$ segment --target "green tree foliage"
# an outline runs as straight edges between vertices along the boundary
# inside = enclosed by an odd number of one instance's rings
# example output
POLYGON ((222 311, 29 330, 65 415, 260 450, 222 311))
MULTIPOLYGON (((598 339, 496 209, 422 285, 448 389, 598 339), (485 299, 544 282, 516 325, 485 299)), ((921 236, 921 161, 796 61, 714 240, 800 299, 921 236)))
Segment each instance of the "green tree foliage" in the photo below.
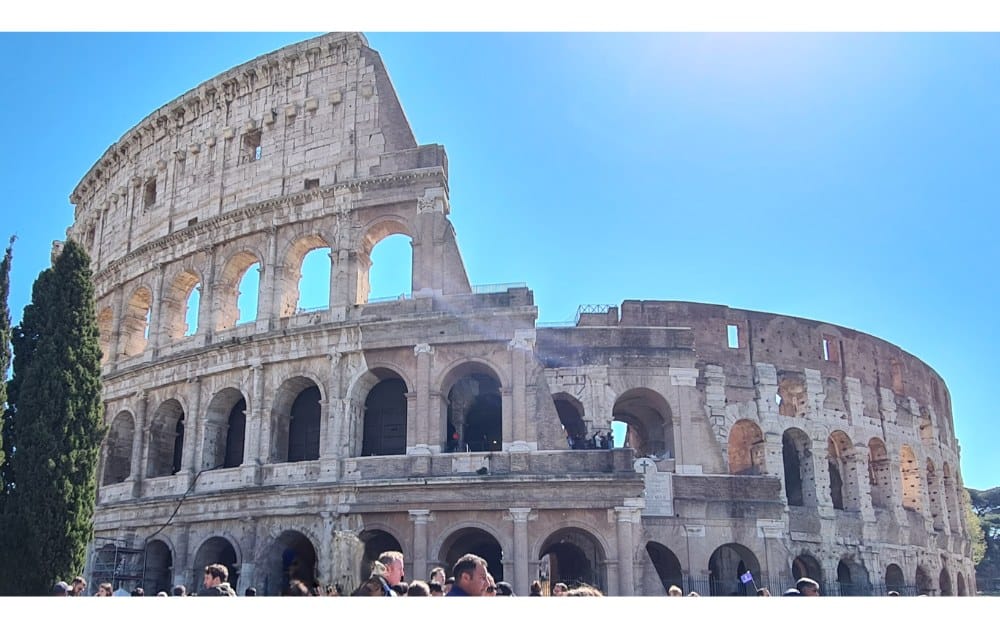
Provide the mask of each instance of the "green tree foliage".
MULTIPOLYGON (((977 516, 981 542, 983 546, 982 557, 976 564, 977 580, 980 588, 986 591, 995 591, 994 587, 1000 584, 1000 487, 995 487, 990 489, 981 491, 974 489, 967 489, 971 511, 977 516)), ((974 562, 976 557, 975 538, 973 538, 974 562)), ((970 534, 974 532, 970 524, 970 534)))
POLYGON ((0 532, 0 593, 20 595, 45 595, 56 580, 70 578, 83 572, 86 547, 92 536, 92 519, 96 493, 96 471, 99 449, 104 433, 100 395, 100 355, 90 265, 86 252, 70 239, 51 267, 40 274, 33 287, 32 302, 25 308, 21 324, 13 329, 13 378, 11 382, 8 417, 12 418, 12 443, 5 516, 0 532))
MULTIPOLYGON (((0 264, 0 500, 2 500, 3 489, 2 470, 6 456, 3 444, 3 415, 6 410, 7 400, 6 379, 11 357, 10 348, 11 331, 8 301, 9 293, 9 278, 14 237, 11 237, 10 243, 0 264)), ((2 511, 2 501, 0 501, 0 511, 2 511)))

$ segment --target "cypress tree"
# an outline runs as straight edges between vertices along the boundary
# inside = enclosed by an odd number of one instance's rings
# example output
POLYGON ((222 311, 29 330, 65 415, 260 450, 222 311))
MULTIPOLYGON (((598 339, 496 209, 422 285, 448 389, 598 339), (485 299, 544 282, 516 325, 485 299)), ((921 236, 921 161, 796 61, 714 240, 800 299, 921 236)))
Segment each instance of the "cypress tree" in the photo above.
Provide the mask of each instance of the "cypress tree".
POLYGON ((6 388, 7 372, 10 365, 10 343, 11 333, 8 301, 9 293, 9 276, 12 257, 12 246, 15 238, 11 236, 10 243, 0 264, 0 512, 2 512, 3 489, 4 485, 2 471, 6 457, 5 452, 3 434, 4 421, 2 416, 6 413, 7 399, 7 392, 6 388))
POLYGON ((83 573, 86 548, 92 537, 92 519, 96 495, 96 470, 100 446, 104 433, 100 392, 100 354, 89 258, 83 248, 69 239, 52 267, 42 272, 33 286, 32 299, 13 335, 14 367, 8 416, 12 419, 10 473, 4 527, 0 544, 6 548, 5 569, 0 582, 3 593, 21 595, 46 595, 55 581, 83 573))

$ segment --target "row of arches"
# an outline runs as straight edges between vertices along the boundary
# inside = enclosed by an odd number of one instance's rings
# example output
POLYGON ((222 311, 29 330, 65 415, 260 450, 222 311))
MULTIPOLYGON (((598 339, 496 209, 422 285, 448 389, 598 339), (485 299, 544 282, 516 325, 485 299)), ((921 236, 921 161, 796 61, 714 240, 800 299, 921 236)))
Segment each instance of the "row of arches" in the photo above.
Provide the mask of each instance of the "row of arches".
POLYGON ((393 219, 376 224, 369 229, 353 259, 338 255, 326 237, 309 233, 292 241, 274 267, 274 285, 260 280, 268 270, 263 253, 251 247, 236 250, 223 259, 215 272, 210 260, 191 259, 183 262, 174 274, 164 277, 162 295, 154 295, 155 279, 144 279, 123 298, 115 330, 116 311, 107 301, 97 308, 101 347, 106 360, 111 359, 112 341, 116 337, 119 357, 126 358, 140 355, 146 350, 151 338, 159 333, 164 342, 174 342, 205 331, 219 332, 262 318, 289 317, 302 312, 329 308, 338 297, 331 293, 335 275, 346 265, 355 269, 352 305, 368 303, 373 284, 386 296, 411 293, 412 289, 413 259, 412 238, 404 222, 393 219), (274 304, 266 297, 264 290, 273 292, 274 304), (202 296, 211 296, 203 303, 202 296))
MULTIPOLYGON (((866 596, 894 591, 905 594, 969 595, 965 578, 960 571, 953 582, 948 567, 942 567, 935 580, 926 566, 918 565, 909 584, 900 565, 893 563, 886 566, 881 583, 874 583, 865 564, 847 555, 838 561, 835 573, 826 574, 818 560, 809 553, 801 553, 784 567, 784 576, 770 577, 762 571, 760 561, 752 550, 738 543, 727 543, 716 548, 709 557, 706 565, 707 580, 687 576, 676 554, 663 544, 651 540, 645 544, 645 554, 663 591, 644 592, 656 595, 675 585, 685 590, 715 596, 755 596, 757 587, 768 586, 777 593, 804 576, 819 582, 823 595, 866 596), (749 572, 753 578, 742 577, 749 572)), ((590 584, 608 592, 607 553, 600 540, 587 530, 568 526, 549 534, 542 542, 532 560, 538 571, 529 575, 533 579, 570 584, 590 584)), ((254 582, 245 584, 256 586, 264 595, 279 595, 293 578, 312 583, 320 578, 317 548, 309 537, 297 530, 284 530, 256 557, 254 582)), ((486 559, 490 572, 497 581, 513 577, 504 571, 512 566, 500 541, 488 531, 475 527, 465 527, 452 532, 443 540, 428 567, 453 565, 463 554, 474 553, 486 559)), ((223 536, 213 536, 202 543, 193 555, 192 568, 197 577, 199 567, 217 562, 227 566, 233 586, 238 586, 242 570, 248 559, 241 556, 232 540, 223 536)), ((392 533, 379 529, 365 529, 358 537, 363 548, 354 574, 340 576, 348 587, 363 580, 380 554, 386 551, 407 551, 392 533)), ((145 588, 151 591, 169 590, 175 580, 173 552, 166 542, 153 539, 145 548, 145 588)), ((422 578, 425 574, 411 574, 410 578, 422 578)))
MULTIPOLYGON (((102 485, 114 484, 136 477, 156 478, 178 473, 184 465, 184 449, 196 446, 183 404, 177 397, 163 401, 154 408, 145 434, 137 434, 135 415, 128 410, 119 411, 112 420, 106 441, 102 485), (141 460, 133 461, 133 452, 137 452, 141 460)), ((448 386, 446 423, 438 437, 444 451, 499 451, 502 447, 502 402, 500 378, 482 363, 461 365, 443 382, 448 386)), ((262 445, 263 460, 273 463, 319 460, 321 452, 325 401, 319 385, 311 376, 295 376, 283 382, 274 395, 268 426, 269 442, 262 445)), ((356 429, 350 452, 352 456, 397 455, 406 453, 409 408, 412 395, 404 378, 392 369, 378 367, 361 378, 355 394, 364 396, 361 404, 360 429, 356 429)), ((248 398, 242 391, 233 387, 226 387, 212 395, 202 419, 201 460, 196 462, 196 469, 234 468, 246 463, 252 432, 263 432, 259 427, 248 427, 248 398)))
MULTIPOLYGON (((816 464, 826 464, 829 481, 829 502, 835 510, 859 511, 867 493, 873 508, 890 509, 893 505, 893 475, 890 458, 884 441, 877 437, 871 438, 865 447, 857 448, 848 435, 840 430, 833 431, 827 439, 825 456, 814 455, 812 439, 800 428, 788 428, 783 432, 781 449, 785 495, 789 506, 815 507, 820 503, 816 483, 816 464)), ((923 478, 913 449, 905 444, 900 447, 899 493, 902 508, 919 512, 925 507, 924 492, 925 488, 934 530, 944 530, 946 522, 951 530, 961 530, 958 490, 961 485, 947 462, 942 463, 940 473, 930 457, 925 461, 923 478)), ((751 420, 741 419, 729 430, 727 451, 730 473, 736 475, 755 475, 767 473, 765 438, 759 426, 751 420)))

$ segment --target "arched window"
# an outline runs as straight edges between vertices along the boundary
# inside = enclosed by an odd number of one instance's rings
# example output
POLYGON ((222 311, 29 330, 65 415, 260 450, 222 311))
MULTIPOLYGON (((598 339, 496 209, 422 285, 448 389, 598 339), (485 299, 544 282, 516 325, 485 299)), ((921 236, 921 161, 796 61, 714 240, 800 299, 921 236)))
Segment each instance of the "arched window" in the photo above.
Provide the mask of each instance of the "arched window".
POLYGON ((380 222, 370 228, 362 239, 360 249, 357 254, 356 304, 368 303, 371 297, 396 297, 409 294, 412 290, 412 259, 413 255, 411 239, 407 228, 401 221, 391 219, 380 222))
POLYGON ((407 389, 404 380, 387 373, 387 377, 373 386, 365 401, 364 427, 363 431, 362 456, 375 455, 396 455, 406 453, 407 419, 407 389))
POLYGON ((209 405, 205 419, 202 469, 231 468, 240 466, 243 462, 246 419, 246 401, 241 392, 234 388, 227 388, 215 395, 209 405))
POLYGON ((320 427, 320 392, 317 386, 312 386, 299 393, 292 405, 290 421, 288 431, 288 450, 287 461, 292 462, 319 459, 320 427))
POLYGON ((151 423, 149 433, 149 449, 147 457, 147 477, 158 477, 171 475, 177 473, 182 467, 184 436, 184 427, 185 415, 180 403, 174 398, 161 404, 154 414, 151 423))
POLYGON ((278 291, 280 295, 279 317, 287 317, 302 312, 329 308, 332 265, 331 248, 323 238, 317 235, 308 235, 295 241, 286 255, 284 264, 280 270, 278 291))
POLYGON ((635 388, 624 392, 616 400, 612 410, 614 419, 626 423, 628 427, 625 439, 625 445, 634 449, 637 456, 651 456, 661 458, 675 458, 672 412, 668 403, 659 393, 647 388, 635 388))
POLYGON ((261 268, 259 262, 256 262, 249 267, 240 280, 238 289, 237 304, 238 313, 236 323, 238 325, 255 321, 259 312, 259 302, 258 304, 260 274, 261 268))
POLYGON ((801 430, 791 427, 782 434, 782 450, 784 473, 785 492, 789 506, 816 506, 815 475, 809 437, 801 430))
POLYGON ((796 375, 789 375, 781 378, 779 382, 778 392, 779 406, 778 410, 781 416, 794 417, 804 417, 806 414, 806 400, 805 383, 803 379, 796 375))
POLYGON ((763 473, 764 447, 764 440, 762 432, 755 422, 743 418, 735 423, 729 433, 728 449, 729 465, 729 473, 735 475, 757 475, 763 473))
POLYGON ((106 441, 106 453, 102 485, 108 485, 125 481, 131 475, 132 453, 134 434, 134 420, 130 412, 121 412, 113 419, 106 441))
POLYGON ((828 449, 827 453, 830 482, 830 492, 833 505, 835 509, 852 511, 860 510, 860 492, 857 483, 857 470, 853 444, 848 436, 843 431, 835 430, 828 439, 828 449))
POLYGON ((583 408, 579 401, 565 393, 555 393, 552 398, 561 424, 573 448, 584 448, 591 435, 587 433, 587 426, 583 419, 583 408))
POLYGON ((152 306, 152 293, 147 287, 140 287, 133 293, 127 302, 124 315, 121 323, 122 351, 126 357, 141 355, 146 349, 149 332, 150 315, 152 306))
POLYGON ((921 509, 921 484, 918 465, 916 458, 911 448, 904 444, 901 449, 901 467, 903 508, 919 512, 921 509))
POLYGON ((461 367, 447 381, 455 381, 447 390, 447 406, 445 444, 444 451, 449 452, 477 451, 502 451, 502 424, 503 420, 502 399, 499 379, 486 367, 472 362, 461 367))
POLYGON ((257 257, 251 252, 243 251, 232 256, 223 267, 218 279, 213 297, 216 319, 215 332, 230 329, 238 324, 256 319, 259 288, 260 264, 257 257))
POLYGON ((198 317, 198 310, 200 302, 199 285, 199 276, 192 271, 187 270, 180 273, 173 281, 165 293, 162 306, 167 337, 172 340, 177 340, 193 334, 197 331, 198 317))

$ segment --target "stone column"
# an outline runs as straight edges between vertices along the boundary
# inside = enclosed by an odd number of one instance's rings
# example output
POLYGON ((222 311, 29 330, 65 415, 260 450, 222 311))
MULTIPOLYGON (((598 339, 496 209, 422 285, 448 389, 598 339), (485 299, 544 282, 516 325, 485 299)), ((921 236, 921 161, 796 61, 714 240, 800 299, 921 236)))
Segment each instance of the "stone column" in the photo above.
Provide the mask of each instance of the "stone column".
POLYGON ((146 391, 139 391, 135 396, 135 428, 133 436, 129 481, 132 481, 132 495, 136 498, 140 497, 142 481, 145 476, 145 461, 143 443, 147 438, 146 430, 148 397, 146 391))
POLYGON ((174 553, 173 562, 173 585, 184 585, 190 592, 195 592, 195 587, 193 567, 189 562, 194 559, 189 556, 189 538, 190 532, 188 524, 173 524, 174 553))
POLYGON ((431 371, 434 352, 434 347, 426 343, 419 343, 414 348, 417 364, 416 368, 415 393, 416 398, 415 403, 416 409, 412 428, 408 427, 408 442, 411 434, 413 434, 413 446, 408 448, 408 454, 431 454, 431 422, 430 392, 431 371))
MULTIPOLYGON (((835 513, 830 488, 831 481, 829 472, 828 445, 826 440, 820 440, 813 437, 810 442, 813 472, 813 484, 815 488, 815 504, 821 517, 831 519, 835 517, 835 513)), ((803 477, 803 492, 807 491, 807 482, 803 477)), ((808 501, 804 495, 804 504, 808 506, 808 501)))
POLYGON ((903 485, 900 454, 893 452, 888 454, 889 460, 890 489, 887 496, 890 501, 889 509, 895 519, 898 526, 907 525, 908 520, 903 505, 903 485))
POLYGON ((277 226, 272 225, 268 231, 268 244, 267 259, 261 265, 261 278, 259 283, 258 296, 259 300, 256 321, 256 331, 259 333, 268 331, 271 327, 272 320, 278 317, 278 293, 282 268, 278 265, 277 254, 277 226))
POLYGON ((108 345, 109 357, 108 355, 107 363, 113 366, 118 362, 122 351, 120 339, 121 339, 121 330, 120 328, 123 317, 122 311, 125 306, 123 302, 123 288, 119 285, 115 290, 112 299, 112 311, 111 334, 108 345))
MULTIPOLYGON (((848 472, 851 476, 850 481, 856 489, 857 507, 863 521, 870 522, 875 522, 874 508, 872 503, 870 482, 868 470, 868 459, 869 451, 867 445, 855 445, 851 451, 844 453, 847 461, 848 472)), ((849 481, 845 477, 845 488, 849 481)))
POLYGON ((336 517, 334 512, 330 511, 320 511, 321 522, 320 551, 321 559, 317 561, 317 576, 320 581, 325 584, 332 584, 335 576, 333 569, 333 541, 334 531, 336 524, 336 517))
POLYGON ((328 419, 330 423, 330 428, 327 440, 326 450, 329 457, 339 460, 344 457, 350 457, 351 453, 344 445, 344 436, 347 432, 346 424, 349 419, 342 390, 343 371, 346 366, 346 362, 344 354, 335 351, 327 355, 330 363, 329 395, 329 406, 328 419))
MULTIPOLYGON (((671 384, 677 392, 679 402, 674 410, 675 414, 672 418, 672 452, 678 471, 682 472, 681 468, 687 464, 688 460, 684 455, 683 443, 685 427, 696 434, 701 433, 702 428, 695 425, 696 421, 701 423, 705 420, 699 409, 703 407, 699 392, 696 387, 699 371, 695 368, 669 367, 668 372, 671 384)), ((692 455, 691 462, 695 462, 696 458, 692 455)))
POLYGON ((150 315, 147 351, 152 350, 151 356, 156 357, 159 348, 162 344, 163 326, 162 316, 163 310, 162 304, 164 299, 163 285, 166 265, 162 263, 158 265, 153 288, 154 292, 152 296, 153 303, 150 315))
POLYGON ((448 211, 448 200, 444 188, 426 189, 423 197, 417 199, 417 211, 415 219, 415 233, 413 239, 412 290, 414 296, 428 296, 443 293, 444 283, 444 263, 443 242, 438 235, 446 230, 446 215, 448 211))
POLYGON ((413 553, 411 560, 413 575, 408 579, 426 579, 428 575, 427 557, 428 541, 428 528, 427 524, 432 518, 430 511, 426 509, 412 509, 408 511, 413 525, 413 553))
POLYGON ((193 389, 192 397, 194 402, 187 410, 185 417, 185 430, 182 454, 181 468, 177 475, 178 477, 187 476, 184 482, 185 488, 190 485, 190 479, 193 473, 197 473, 201 458, 201 453, 203 438, 203 421, 198 418, 201 406, 201 377, 195 376, 187 380, 188 385, 193 389))
POLYGON ((634 595, 634 553, 632 527, 638 510, 632 507, 615 507, 617 526, 618 583, 617 592, 618 596, 629 596, 634 595))
POLYGON ((249 516, 241 518, 244 530, 243 539, 243 550, 242 561, 240 565, 240 576, 238 585, 241 590, 245 590, 248 587, 253 586, 261 590, 256 580, 257 576, 256 551, 257 527, 257 521, 255 517, 249 516))
POLYGON ((531 358, 536 337, 534 329, 515 331, 513 340, 508 343, 508 351, 511 356, 512 388, 511 402, 512 406, 511 413, 512 421, 511 440, 507 441, 504 448, 513 451, 528 451, 537 448, 537 437, 529 433, 527 389, 527 374, 528 364, 531 358))
POLYGON ((197 327, 197 333, 201 334, 204 339, 204 344, 210 344, 214 333, 215 317, 214 288, 216 281, 216 257, 213 245, 202 249, 207 259, 207 270, 200 283, 199 308, 197 327))
POLYGON ((508 509, 513 525, 513 559, 514 569, 512 586, 517 595, 527 596, 530 591, 531 578, 529 572, 528 534, 527 521, 537 518, 537 514, 533 515, 531 508, 517 507, 508 509))

